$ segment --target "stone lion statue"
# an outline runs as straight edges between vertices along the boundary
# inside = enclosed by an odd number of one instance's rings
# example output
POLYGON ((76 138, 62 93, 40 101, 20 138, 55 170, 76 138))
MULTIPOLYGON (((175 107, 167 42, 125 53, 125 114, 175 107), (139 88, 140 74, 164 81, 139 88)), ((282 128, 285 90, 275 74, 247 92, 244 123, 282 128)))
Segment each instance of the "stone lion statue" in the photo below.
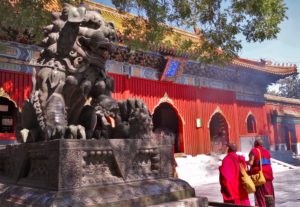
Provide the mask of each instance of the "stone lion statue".
POLYGON ((146 138, 150 136, 152 129, 152 120, 149 111, 143 102, 139 100, 133 99, 118 102, 111 97, 114 90, 114 80, 105 72, 105 62, 109 57, 114 48, 113 44, 116 40, 116 32, 113 23, 105 21, 99 12, 93 11, 89 11, 84 7, 75 7, 69 4, 65 4, 62 12, 56 12, 52 14, 53 18, 52 24, 44 28, 45 38, 43 42, 45 49, 41 52, 41 56, 37 62, 37 67, 33 70, 32 83, 32 90, 30 100, 24 102, 22 113, 17 129, 17 138, 22 142, 32 142, 55 139, 66 138, 80 139, 119 138, 146 138))

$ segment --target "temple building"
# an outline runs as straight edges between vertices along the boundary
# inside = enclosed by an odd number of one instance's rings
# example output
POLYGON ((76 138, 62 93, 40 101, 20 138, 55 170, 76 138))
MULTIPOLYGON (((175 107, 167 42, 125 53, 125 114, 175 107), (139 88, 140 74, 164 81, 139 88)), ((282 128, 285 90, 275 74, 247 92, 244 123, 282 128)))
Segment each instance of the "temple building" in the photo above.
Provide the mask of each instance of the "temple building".
MULTIPOLYGON (((154 130, 162 129, 171 131, 176 134, 175 147, 175 152, 193 155, 204 153, 221 153, 224 149, 224 144, 231 142, 237 143, 240 150, 247 151, 251 146, 255 137, 262 137, 271 150, 291 150, 296 154, 300 154, 300 100, 268 95, 265 95, 267 86, 282 78, 298 73, 295 65, 275 65, 267 61, 255 61, 239 58, 223 66, 211 64, 205 64, 191 60, 184 54, 179 54, 170 49, 159 46, 150 51, 133 51, 121 43, 105 66, 106 70, 115 80, 115 91, 113 95, 117 100, 127 99, 132 97, 142 99, 148 107, 153 117, 154 130)), ((42 48, 36 46, 7 41, 0 41, 0 145, 15 142, 15 133, 18 112, 22 107, 23 100, 28 99, 31 89, 32 62, 37 59, 42 48)), ((100 10, 104 18, 114 22, 118 31, 122 32, 122 25, 119 21, 123 21, 131 14, 120 14, 114 9, 94 2, 86 1, 92 9, 100 10)), ((174 32, 193 41, 198 38, 195 34, 174 28, 174 32)))

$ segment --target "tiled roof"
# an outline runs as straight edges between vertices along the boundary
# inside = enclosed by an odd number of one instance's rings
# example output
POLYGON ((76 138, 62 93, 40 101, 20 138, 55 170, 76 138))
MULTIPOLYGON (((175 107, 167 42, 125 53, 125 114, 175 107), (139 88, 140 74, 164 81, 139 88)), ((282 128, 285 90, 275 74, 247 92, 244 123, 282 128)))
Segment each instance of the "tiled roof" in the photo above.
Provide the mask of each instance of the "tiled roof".
POLYGON ((285 103, 293 104, 298 105, 300 106, 300 99, 289 98, 283 97, 267 94, 264 95, 266 101, 276 102, 285 103))
POLYGON ((233 64, 236 65, 246 68, 252 69, 264 72, 269 73, 276 75, 285 75, 283 76, 295 74, 297 73, 297 67, 298 66, 289 64, 283 65, 284 64, 279 65, 275 65, 271 62, 262 60, 260 61, 255 61, 242 58, 238 58, 238 59, 233 60, 233 64))

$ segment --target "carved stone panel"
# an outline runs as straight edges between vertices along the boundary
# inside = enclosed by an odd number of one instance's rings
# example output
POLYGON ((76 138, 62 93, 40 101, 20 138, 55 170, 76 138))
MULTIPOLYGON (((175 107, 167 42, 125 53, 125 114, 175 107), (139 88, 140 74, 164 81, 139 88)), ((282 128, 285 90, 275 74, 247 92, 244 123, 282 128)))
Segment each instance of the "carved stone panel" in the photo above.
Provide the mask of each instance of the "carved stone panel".
POLYGON ((62 189, 69 189, 81 187, 81 168, 82 170, 81 163, 81 156, 82 152, 79 150, 68 149, 64 149, 60 151, 60 162, 59 183, 59 188, 62 189))
POLYGON ((123 182, 123 179, 119 171, 118 172, 117 164, 113 155, 113 151, 110 149, 106 150, 93 150, 83 151, 82 154, 83 154, 81 162, 82 166, 82 178, 81 182, 82 186, 86 186, 99 184, 116 183, 123 182))
POLYGON ((68 139, 54 140, 46 142, 26 143, 0 150, 0 181, 18 184, 20 185, 60 191, 78 189, 82 187, 87 187, 118 184, 151 179, 172 177, 173 165, 172 145, 174 141, 166 137, 155 136, 151 139, 140 139, 80 140, 68 139))
POLYGON ((128 180, 133 179, 143 179, 159 177, 160 171, 160 158, 159 149, 157 148, 143 148, 139 149, 133 160, 131 169, 130 169, 128 177, 128 180))
POLYGON ((172 148, 165 146, 166 147, 161 147, 160 150, 161 158, 160 162, 161 166, 161 177, 171 177, 173 176, 174 158, 172 157, 173 155, 172 148))

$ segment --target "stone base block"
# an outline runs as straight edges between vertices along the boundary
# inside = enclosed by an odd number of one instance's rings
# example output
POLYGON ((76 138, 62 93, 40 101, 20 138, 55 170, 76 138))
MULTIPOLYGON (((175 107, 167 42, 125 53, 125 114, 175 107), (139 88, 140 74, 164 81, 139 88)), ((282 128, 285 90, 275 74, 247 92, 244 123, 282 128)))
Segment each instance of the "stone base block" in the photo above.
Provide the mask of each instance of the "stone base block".
MULTIPOLYGON (((194 197, 195 195, 194 189, 189 186, 185 181, 170 178, 168 179, 148 180, 115 185, 80 189, 69 191, 56 192, 21 186, 0 184, 0 204, 4 207, 82 207, 140 207, 159 204, 194 197)), ((186 203, 194 203, 198 201, 187 200, 186 203)))
POLYGON ((172 149, 173 140, 156 137, 152 139, 122 139, 100 140, 72 140, 68 139, 56 140, 45 142, 23 144, 8 146, 4 149, 0 150, 0 183, 4 183, 17 185, 54 191, 63 191, 102 186, 112 185, 152 179, 159 179, 172 177, 174 169, 172 149))
POLYGON ((172 149, 173 139, 156 137, 152 139, 122 139, 100 140, 55 140, 47 142, 32 143, 9 146, 4 149, 0 150, 0 207, 98 207, 139 207, 152 205, 194 197, 195 193, 193 188, 187 182, 172 177, 174 168, 172 149))
POLYGON ((147 207, 208 207, 208 199, 205 197, 193 197, 195 198, 190 198, 184 199, 177 201, 169 202, 161 204, 153 205, 147 207))

